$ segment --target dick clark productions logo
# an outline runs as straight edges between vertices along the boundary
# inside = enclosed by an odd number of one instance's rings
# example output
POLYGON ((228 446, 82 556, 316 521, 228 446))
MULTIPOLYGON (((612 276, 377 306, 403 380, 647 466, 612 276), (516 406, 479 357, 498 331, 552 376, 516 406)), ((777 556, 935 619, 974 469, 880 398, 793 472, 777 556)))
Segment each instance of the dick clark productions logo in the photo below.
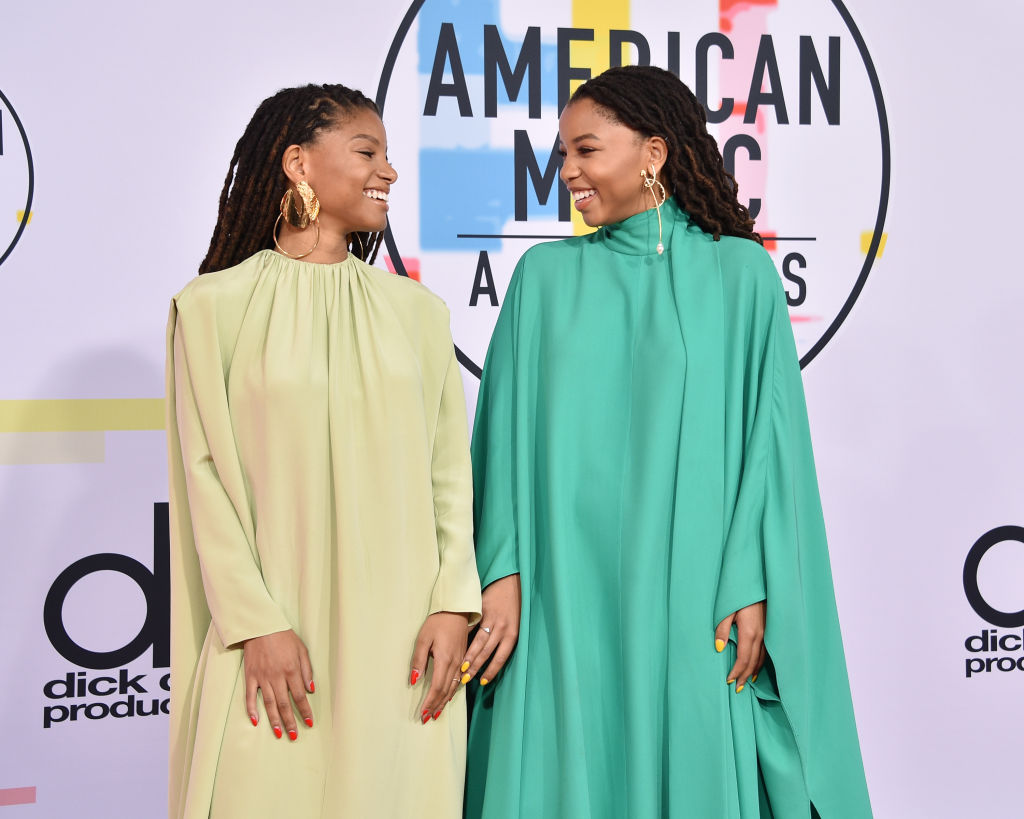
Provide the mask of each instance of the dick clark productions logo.
MULTIPOLYGON (((963 569, 963 588, 968 601, 976 613, 988 623, 998 628, 985 628, 980 633, 969 636, 963 644, 969 655, 965 658, 965 676, 969 678, 996 671, 1005 672, 1024 671, 1024 609, 1007 612, 994 607, 985 597, 980 589, 979 574, 983 558, 996 546, 1006 543, 1015 543, 1024 549, 1024 527, 1009 525, 995 528, 981 536, 969 550, 963 569)), ((1024 605, 1024 590, 1018 582, 1015 589, 1022 593, 1019 600, 1024 605)))
MULTIPOLYGON (((154 503, 153 570, 125 554, 105 553, 89 555, 72 563, 55 578, 46 596, 43 609, 44 626, 51 644, 62 657, 77 667, 43 684, 43 727, 48 728, 60 723, 74 723, 110 718, 118 719, 169 714, 170 674, 156 671, 170 665, 170 605, 168 503, 154 503), (146 604, 146 615, 135 637, 117 649, 101 651, 80 644, 69 634, 64 618, 64 602, 74 586, 89 575, 103 571, 123 574, 133 581, 143 593, 146 604), (152 662, 148 670, 141 673, 126 667, 152 648, 152 662)), ((107 603, 116 611, 118 601, 112 600, 107 603)))
POLYGON ((888 126, 880 84, 863 38, 841 0, 803 0, 726 4, 713 0, 671 5, 653 0, 623 0, 593 8, 566 0, 417 0, 410 5, 387 54, 376 98, 393 139, 389 149, 402 178, 394 193, 386 244, 391 264, 400 274, 412 270, 449 304, 460 363, 478 377, 499 304, 517 260, 531 243, 587 231, 559 178, 557 119, 575 84, 623 62, 659 65, 681 76, 705 106, 713 134, 784 280, 801 361, 805 366, 820 352, 849 314, 879 252, 888 201, 890 165, 888 126), (587 15, 574 25, 574 6, 587 15))

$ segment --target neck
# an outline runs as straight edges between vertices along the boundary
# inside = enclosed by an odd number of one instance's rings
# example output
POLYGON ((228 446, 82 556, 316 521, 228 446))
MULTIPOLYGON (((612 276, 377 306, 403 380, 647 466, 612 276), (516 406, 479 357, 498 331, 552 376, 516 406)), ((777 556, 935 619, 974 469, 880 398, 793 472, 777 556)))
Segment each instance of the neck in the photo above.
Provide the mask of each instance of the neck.
POLYGON ((324 224, 320 219, 319 230, 319 241, 317 241, 317 225, 311 225, 303 231, 288 225, 282 218, 277 241, 280 247, 294 257, 302 255, 302 261, 314 263, 331 264, 345 260, 348 255, 347 233, 337 228, 324 224), (310 251, 316 241, 316 248, 310 251))

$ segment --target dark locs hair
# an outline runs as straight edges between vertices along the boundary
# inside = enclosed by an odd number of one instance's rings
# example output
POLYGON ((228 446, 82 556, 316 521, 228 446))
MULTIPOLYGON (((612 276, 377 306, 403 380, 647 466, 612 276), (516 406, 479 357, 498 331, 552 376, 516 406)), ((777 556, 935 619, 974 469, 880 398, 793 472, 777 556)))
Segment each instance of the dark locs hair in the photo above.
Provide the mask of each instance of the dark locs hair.
MULTIPOLYGON (((304 145, 312 143, 321 132, 335 127, 345 114, 367 109, 379 114, 376 104, 358 91, 336 84, 312 85, 283 89, 260 104, 235 148, 220 198, 218 217, 207 254, 199 268, 200 274, 232 267, 260 250, 274 248, 273 229, 279 210, 279 203, 289 184, 282 168, 283 151, 291 144, 304 145)), ((381 241, 382 233, 353 233, 350 252, 372 264, 381 241)))
POLYGON ((625 66, 610 69, 581 85, 571 97, 570 104, 587 98, 609 113, 614 120, 646 137, 659 136, 666 140, 669 154, 662 170, 662 180, 681 206, 704 231, 713 234, 715 241, 722 235, 743 237, 764 244, 746 207, 739 203, 737 196, 738 186, 734 176, 725 169, 723 158, 714 139, 707 131, 705 109, 686 85, 668 70, 650 66, 625 66))

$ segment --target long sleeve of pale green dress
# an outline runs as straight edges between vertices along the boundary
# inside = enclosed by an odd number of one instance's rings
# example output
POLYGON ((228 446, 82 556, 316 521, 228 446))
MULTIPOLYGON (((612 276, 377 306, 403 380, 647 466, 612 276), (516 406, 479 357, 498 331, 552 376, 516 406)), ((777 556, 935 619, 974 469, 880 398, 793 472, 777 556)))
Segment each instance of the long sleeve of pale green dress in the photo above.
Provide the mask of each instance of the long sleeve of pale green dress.
POLYGON ((481 594, 473 558, 471 472, 463 391, 444 304, 421 285, 351 259, 332 265, 306 264, 265 250, 232 269, 200 276, 174 299, 168 324, 168 431, 170 478, 172 636, 169 811, 172 817, 306 817, 419 815, 444 818, 461 815, 465 758, 466 705, 461 691, 436 722, 420 724, 419 708, 430 677, 413 688, 408 671, 417 634, 429 614, 439 611, 463 612, 478 620, 481 594), (294 742, 274 738, 265 718, 254 728, 246 715, 242 640, 284 629, 293 629, 309 650, 316 690, 310 697, 315 723, 294 742))

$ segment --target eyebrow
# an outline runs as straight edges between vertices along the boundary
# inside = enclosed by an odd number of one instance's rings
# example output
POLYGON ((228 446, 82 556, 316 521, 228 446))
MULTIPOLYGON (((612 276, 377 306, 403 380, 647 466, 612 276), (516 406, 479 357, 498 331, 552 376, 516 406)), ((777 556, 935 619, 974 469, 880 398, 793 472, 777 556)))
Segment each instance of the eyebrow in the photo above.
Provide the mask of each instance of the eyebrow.
POLYGON ((572 141, 574 144, 589 139, 600 141, 600 138, 596 135, 592 133, 588 133, 575 137, 572 141))
POLYGON ((375 144, 376 145, 380 145, 380 140, 373 136, 368 134, 357 134, 352 137, 350 141, 353 141, 359 139, 365 139, 375 144))

